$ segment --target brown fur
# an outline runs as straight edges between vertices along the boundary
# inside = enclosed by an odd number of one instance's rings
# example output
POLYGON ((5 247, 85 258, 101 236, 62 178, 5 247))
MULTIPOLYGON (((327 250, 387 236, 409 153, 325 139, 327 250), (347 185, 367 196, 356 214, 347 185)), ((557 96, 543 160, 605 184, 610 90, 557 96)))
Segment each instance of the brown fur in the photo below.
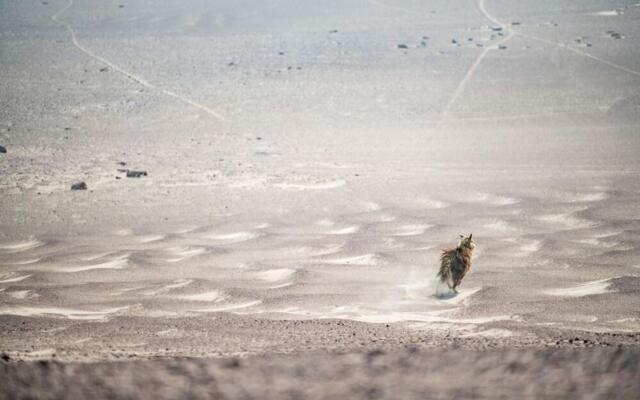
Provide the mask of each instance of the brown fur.
POLYGON ((461 240, 457 247, 443 250, 440 259, 440 268, 438 276, 442 282, 447 284, 450 289, 457 292, 456 288, 460 285, 461 281, 471 268, 471 262, 473 250, 475 247, 471 234, 467 237, 461 236, 461 240))

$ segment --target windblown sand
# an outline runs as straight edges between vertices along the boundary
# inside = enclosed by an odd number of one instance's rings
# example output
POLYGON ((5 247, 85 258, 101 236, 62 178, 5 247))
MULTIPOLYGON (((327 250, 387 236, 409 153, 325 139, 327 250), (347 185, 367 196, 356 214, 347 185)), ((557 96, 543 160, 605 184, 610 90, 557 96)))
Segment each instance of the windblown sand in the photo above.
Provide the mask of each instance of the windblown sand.
MULTIPOLYGON (((222 376, 250 381, 265 365, 312 362, 330 369, 331 355, 385 348, 384 361, 394 366, 410 344, 440 350, 459 344, 472 353, 415 356, 416 375, 437 358, 448 375, 458 373, 455 363, 471 363, 474 367, 520 356, 527 372, 548 365, 556 354, 545 347, 595 347, 558 354, 587 369, 582 379, 604 376, 625 384, 593 395, 602 398, 633 393, 634 370, 616 362, 636 362, 640 327, 640 135, 640 5, 627 1, 382 1, 136 1, 56 0, 0 3, 0 145, 8 150, 0 156, 0 344, 10 362, 1 366, 13 380, 2 395, 21 393, 24 376, 43 376, 31 396, 71 364, 56 365, 52 373, 30 363, 19 367, 12 361, 59 358, 65 362, 100 362, 78 381, 90 387, 91 375, 111 369, 114 358, 244 357, 242 372, 222 376), (478 244, 473 266, 458 295, 435 296, 438 252, 470 232, 478 244), (612 369, 599 370, 593 359, 612 359, 612 369), (125 170, 146 171, 148 175, 129 179, 125 170), (69 190, 78 181, 85 181, 89 190, 69 190), (508 352, 473 353, 496 347, 508 352), (621 347, 620 354, 600 347, 621 347)), ((463 396, 441 377, 414 390, 434 390, 434 397, 463 396)), ((531 396, 579 395, 576 388, 562 386, 558 392, 532 391, 531 396)), ((367 396, 346 391, 302 393, 302 397, 367 396)), ((514 394, 508 389, 489 392, 479 389, 466 394, 490 397, 514 394)), ((350 355, 338 357, 335 368, 348 368, 350 355)), ((148 369, 162 377, 169 360, 148 369)), ((296 397, 280 388, 268 393, 274 397, 296 397)), ((331 380, 338 369, 322 374, 315 383, 331 380)), ((59 381, 56 393, 64 394, 67 381, 59 381)), ((244 393, 222 391, 226 397, 243 397, 244 393)), ((398 398, 385 389, 379 397, 398 398)), ((130 389, 140 397, 140 382, 130 389)), ((273 374, 296 374, 291 368, 273 374)), ((261 397, 249 388, 246 397, 261 397)))

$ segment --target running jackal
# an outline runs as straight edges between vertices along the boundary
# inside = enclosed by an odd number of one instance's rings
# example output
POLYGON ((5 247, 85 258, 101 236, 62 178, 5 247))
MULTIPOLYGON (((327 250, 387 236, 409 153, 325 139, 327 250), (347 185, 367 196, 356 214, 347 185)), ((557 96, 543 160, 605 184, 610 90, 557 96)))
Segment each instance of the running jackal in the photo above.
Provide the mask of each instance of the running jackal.
POLYGON ((472 254, 475 244, 472 239, 472 233, 467 237, 460 235, 461 239, 457 247, 443 250, 440 259, 440 268, 437 275, 442 283, 446 283, 448 287, 457 293, 456 289, 459 285, 471 266, 471 262, 472 254))

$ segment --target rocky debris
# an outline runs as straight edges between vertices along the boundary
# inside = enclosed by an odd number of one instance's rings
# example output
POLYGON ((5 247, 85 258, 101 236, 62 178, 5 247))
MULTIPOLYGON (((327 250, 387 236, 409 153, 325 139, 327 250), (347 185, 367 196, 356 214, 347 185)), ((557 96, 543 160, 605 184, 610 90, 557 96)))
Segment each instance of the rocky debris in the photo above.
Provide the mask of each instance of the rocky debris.
POLYGON ((520 26, 521 24, 521 22, 515 21, 513 22, 511 22, 511 26, 520 26))
POLYGON ((99 69, 99 72, 106 72, 110 69, 107 67, 103 67, 99 69))
POLYGON ((405 44, 398 44, 397 47, 399 49, 408 49, 408 46, 405 44))
POLYGON ((503 28, 498 26, 493 26, 495 27, 491 27, 491 30, 495 32, 499 32, 502 31, 503 28))
POLYGON ((11 357, 6 353, 2 352, 1 354, 0 352, 0 359, 5 362, 9 362, 11 359, 11 357))
POLYGON ((336 29, 332 29, 334 30, 330 30, 329 33, 332 34, 337 34, 339 31, 336 29))
POLYGON ((71 185, 71 190, 87 190, 87 186, 85 182, 79 181, 80 182, 76 182, 71 185))
POLYGON ((579 37, 574 40, 579 46, 584 47, 592 47, 592 44, 587 41, 588 39, 585 37, 579 37))
POLYGON ((118 162, 118 165, 122 166, 126 166, 127 163, 123 161, 119 161, 121 162, 118 162))
POLYGON ((145 171, 126 170, 126 177, 129 178, 140 178, 144 176, 148 176, 147 172, 145 171))
POLYGON ((507 46, 505 45, 499 45, 498 48, 500 50, 506 50, 507 48, 507 46))
POLYGON ((0 145, 0 153, 7 153, 7 149, 5 147, 0 145))
POLYGON ((609 30, 605 33, 609 36, 614 39, 623 39, 624 37, 623 35, 618 32, 611 30, 609 30))

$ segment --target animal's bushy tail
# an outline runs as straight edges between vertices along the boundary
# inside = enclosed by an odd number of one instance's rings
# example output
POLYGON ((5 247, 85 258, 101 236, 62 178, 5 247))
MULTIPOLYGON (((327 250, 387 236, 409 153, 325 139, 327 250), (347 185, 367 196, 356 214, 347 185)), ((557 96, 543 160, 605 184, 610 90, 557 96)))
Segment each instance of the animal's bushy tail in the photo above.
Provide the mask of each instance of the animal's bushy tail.
POLYGON ((448 251, 444 250, 442 254, 440 260, 441 261, 439 270, 437 276, 442 283, 446 283, 451 288, 453 280, 452 278, 451 263, 451 258, 448 251))

